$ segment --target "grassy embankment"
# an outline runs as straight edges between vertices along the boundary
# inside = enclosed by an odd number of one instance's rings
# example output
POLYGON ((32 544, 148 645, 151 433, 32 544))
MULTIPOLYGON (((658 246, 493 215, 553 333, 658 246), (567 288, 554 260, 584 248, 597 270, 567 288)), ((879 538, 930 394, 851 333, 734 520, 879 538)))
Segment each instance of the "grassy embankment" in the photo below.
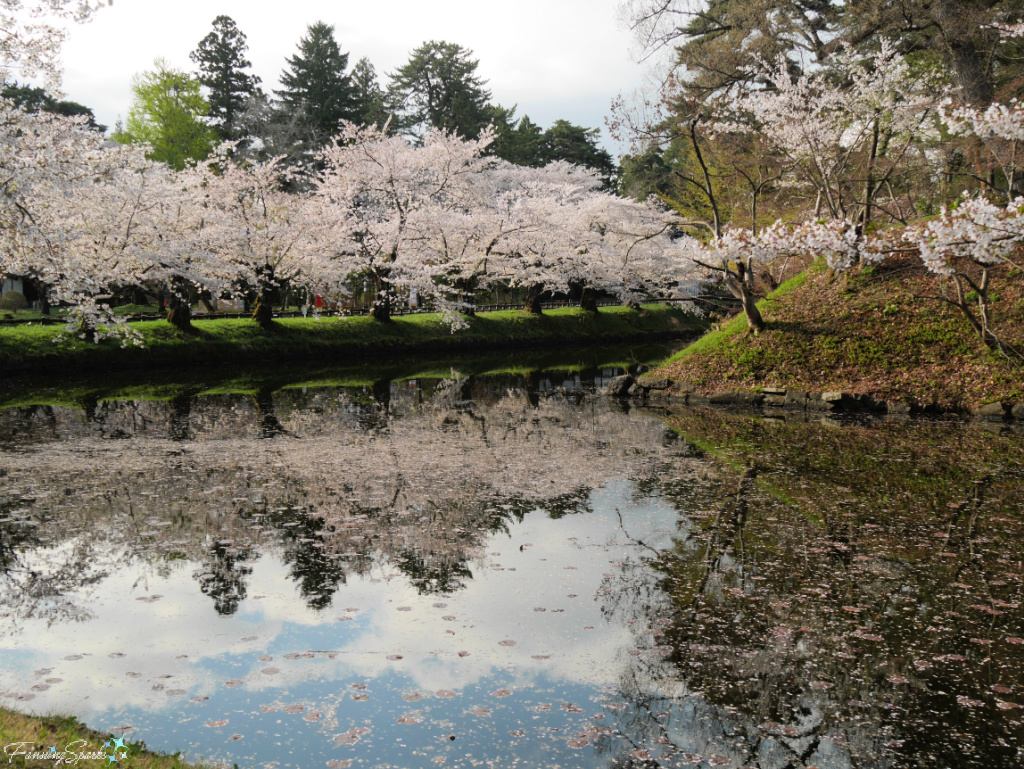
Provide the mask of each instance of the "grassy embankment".
MULTIPOLYGON (((910 260, 892 259, 883 267, 867 268, 847 276, 836 276, 819 264, 795 276, 758 304, 769 327, 756 337, 748 333, 744 317, 736 316, 671 358, 654 374, 672 379, 674 389, 704 394, 719 391, 758 391, 768 386, 819 392, 838 391, 903 402, 921 408, 964 410, 995 400, 1018 402, 1024 401, 1024 370, 1011 366, 1004 357, 987 349, 972 331, 959 310, 929 297, 942 290, 936 278, 910 260)), ((994 280, 991 295, 995 332, 1005 341, 1024 349, 1024 278, 1004 271, 994 280)))
POLYGON ((94 344, 78 339, 55 343, 61 326, 16 326, 0 328, 0 373, 19 373, 99 369, 103 370, 159 366, 204 365, 220 362, 247 362, 293 360, 340 360, 365 358, 386 353, 428 353, 563 344, 581 344, 661 338, 699 332, 704 327, 700 320, 675 308, 650 304, 638 311, 622 307, 605 307, 597 315, 572 308, 548 310, 541 317, 513 310, 484 313, 468 319, 470 327, 452 334, 437 315, 407 315, 383 324, 368 317, 287 318, 276 321, 273 331, 265 332, 250 320, 195 320, 193 333, 182 333, 163 320, 132 323, 144 338, 144 347, 123 348, 113 339, 94 344))
MULTIPOLYGON (((113 755, 114 747, 103 748, 113 737, 84 727, 76 719, 57 716, 37 717, 23 715, 5 708, 0 708, 0 745, 5 746, 4 764, 13 767, 33 769, 50 769, 55 766, 109 766, 107 758, 94 758, 95 754, 113 755), (58 765, 57 756, 37 759, 30 758, 31 753, 51 754, 51 747, 58 754, 64 754, 63 762, 58 765)), ((202 764, 187 764, 177 756, 160 755, 146 749, 144 743, 131 743, 124 741, 124 749, 116 750, 119 757, 123 756, 117 765, 124 769, 197 769, 202 764)))

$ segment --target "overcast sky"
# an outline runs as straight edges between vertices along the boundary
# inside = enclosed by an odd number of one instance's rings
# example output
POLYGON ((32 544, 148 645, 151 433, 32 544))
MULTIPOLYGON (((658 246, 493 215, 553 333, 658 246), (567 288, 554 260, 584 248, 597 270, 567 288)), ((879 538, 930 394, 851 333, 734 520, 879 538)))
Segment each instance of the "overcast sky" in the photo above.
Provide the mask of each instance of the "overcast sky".
POLYGON ((287 56, 293 55, 308 25, 319 20, 335 26, 335 36, 351 67, 364 55, 373 63, 384 87, 387 74, 406 62, 412 50, 428 40, 444 40, 471 49, 480 63, 478 73, 487 80, 495 102, 505 106, 518 105, 517 117, 527 114, 544 128, 560 117, 582 126, 602 128, 605 147, 616 156, 619 149, 609 138, 603 124, 613 97, 640 84, 642 69, 631 57, 631 35, 617 17, 621 0, 520 0, 516 3, 489 4, 476 0, 391 0, 387 2, 342 3, 325 0, 290 0, 281 4, 248 0, 180 0, 170 3, 147 0, 116 0, 112 7, 104 8, 90 23, 72 28, 63 51, 65 96, 94 110, 98 121, 112 127, 119 116, 125 116, 130 103, 130 82, 133 74, 152 68, 154 58, 164 57, 172 66, 193 71, 189 54, 212 28, 213 18, 222 14, 232 17, 249 42, 248 56, 266 91, 275 89, 287 56))

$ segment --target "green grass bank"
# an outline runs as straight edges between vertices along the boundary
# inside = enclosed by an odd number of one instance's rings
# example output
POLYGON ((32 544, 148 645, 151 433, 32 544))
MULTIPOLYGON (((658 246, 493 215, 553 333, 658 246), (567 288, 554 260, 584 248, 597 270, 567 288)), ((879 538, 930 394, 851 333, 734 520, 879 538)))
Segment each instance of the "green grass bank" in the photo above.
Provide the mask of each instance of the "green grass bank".
POLYGON ((114 339, 93 343, 75 338, 62 342, 55 341, 63 327, 27 325, 0 328, 0 374, 4 375, 207 365, 226 362, 325 361, 350 361, 384 355, 444 353, 508 348, 607 343, 663 339, 699 333, 705 329, 704 321, 678 309, 661 305, 646 305, 638 310, 621 307, 605 307, 595 314, 572 308, 547 310, 541 317, 514 310, 483 313, 468 319, 469 327, 452 333, 437 314, 402 315, 385 324, 364 316, 278 319, 271 331, 263 331, 251 320, 227 319, 193 321, 194 331, 184 334, 162 320, 132 323, 144 338, 144 347, 123 347, 114 339))
MULTIPOLYGON (((904 403, 919 410, 968 411, 990 401, 1024 402, 1024 370, 983 345, 959 310, 937 299, 946 287, 912 260, 893 259, 880 267, 869 267, 848 275, 836 275, 817 263, 777 288, 758 304, 768 327, 756 337, 749 333, 743 315, 729 319, 675 355, 649 376, 670 378, 674 390, 703 394, 727 391, 760 391, 768 387, 813 392, 842 392, 904 403)), ((1020 349, 1024 344, 1024 278, 1008 270, 995 275, 991 291, 993 328, 1000 337, 1020 349)))
POLYGON ((213 765, 185 763, 178 755, 164 755, 151 752, 141 743, 123 742, 123 746, 111 745, 112 736, 87 728, 72 717, 52 716, 35 717, 21 714, 6 708, 0 708, 0 744, 5 748, 4 765, 25 769, 51 769, 55 766, 111 766, 108 757, 116 752, 119 760, 115 765, 123 769, 198 769, 213 765))

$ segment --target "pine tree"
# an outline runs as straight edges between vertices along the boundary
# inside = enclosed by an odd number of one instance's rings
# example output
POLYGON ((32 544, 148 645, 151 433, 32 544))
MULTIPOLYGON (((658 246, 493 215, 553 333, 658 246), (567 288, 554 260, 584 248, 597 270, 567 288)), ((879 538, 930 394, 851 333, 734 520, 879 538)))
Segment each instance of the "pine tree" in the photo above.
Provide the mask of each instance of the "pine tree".
POLYGON ((317 22, 308 26, 306 35, 300 40, 298 53, 287 59, 288 66, 281 76, 282 90, 274 92, 290 110, 302 109, 321 142, 325 142, 336 134, 341 120, 357 120, 359 116, 350 78, 345 73, 349 56, 342 53, 334 36, 334 27, 323 22, 317 22))
POLYGON ((488 105, 491 97, 490 92, 484 88, 486 81, 477 76, 478 61, 471 58, 472 52, 456 44, 431 40, 413 51, 407 64, 394 72, 388 92, 388 106, 398 115, 399 128, 414 134, 420 134, 430 127, 454 132, 466 139, 476 138, 489 121, 488 105))
POLYGON ((598 145, 599 129, 595 128, 589 129, 575 125, 566 120, 560 119, 544 132, 540 146, 541 165, 557 160, 561 160, 596 170, 604 181, 606 188, 611 188, 615 170, 615 164, 610 154, 598 145))
POLYGON ((499 105, 488 106, 488 123, 494 127, 496 134, 495 140, 487 149, 487 154, 499 157, 517 165, 536 167, 542 166, 545 162, 541 155, 544 132, 526 115, 517 121, 515 117, 516 107, 506 108, 499 105))
POLYGON ((93 111, 84 105, 76 102, 58 99, 39 87, 27 85, 20 85, 15 81, 9 83, 5 83, 0 90, 0 97, 7 99, 27 112, 33 113, 41 111, 70 117, 83 116, 87 118, 89 127, 102 133, 106 132, 106 126, 96 123, 93 111))
POLYGON ((213 29, 189 56, 199 69, 199 81, 209 92, 210 117, 215 128, 223 139, 237 139, 237 122, 247 100, 259 94, 259 78, 244 71, 252 65, 245 57, 247 49, 246 37, 231 18, 222 14, 213 20, 213 29))
POLYGON ((376 71, 372 63, 365 57, 359 60, 353 68, 350 75, 358 118, 356 122, 366 125, 382 125, 387 119, 387 113, 384 107, 384 93, 378 82, 376 71))

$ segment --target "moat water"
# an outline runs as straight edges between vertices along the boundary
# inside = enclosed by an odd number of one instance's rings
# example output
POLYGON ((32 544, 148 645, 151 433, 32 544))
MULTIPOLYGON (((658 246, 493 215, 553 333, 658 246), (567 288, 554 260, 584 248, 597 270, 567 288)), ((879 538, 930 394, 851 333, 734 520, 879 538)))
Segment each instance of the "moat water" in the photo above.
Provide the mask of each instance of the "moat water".
POLYGON ((8 394, 0 416, 0 705, 26 712, 73 714, 90 726, 197 760, 243 767, 819 767, 1019 767, 1024 765, 1024 435, 1010 424, 952 420, 857 420, 634 407, 601 397, 594 392, 639 357, 522 361, 505 369, 447 361, 388 368, 135 381, 113 386, 84 381, 8 394))

